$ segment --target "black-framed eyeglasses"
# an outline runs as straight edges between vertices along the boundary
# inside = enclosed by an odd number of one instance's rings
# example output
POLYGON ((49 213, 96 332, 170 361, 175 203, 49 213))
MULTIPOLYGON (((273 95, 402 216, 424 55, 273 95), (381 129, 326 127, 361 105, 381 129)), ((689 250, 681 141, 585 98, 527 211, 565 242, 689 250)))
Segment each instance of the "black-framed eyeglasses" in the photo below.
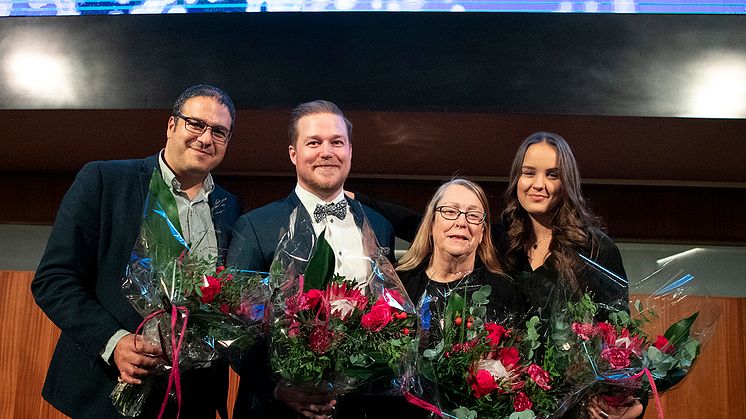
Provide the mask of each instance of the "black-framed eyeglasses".
POLYGON ((486 213, 479 211, 474 210, 468 211, 461 211, 456 208, 448 206, 440 206, 435 208, 435 211, 439 212, 444 219, 449 220, 456 220, 463 213, 468 224, 480 225, 486 218, 486 213))
POLYGON ((182 119, 185 123, 186 130, 192 133, 201 135, 209 128, 211 132, 212 139, 216 142, 221 144, 225 144, 230 140, 231 134, 230 130, 221 126, 213 126, 200 119, 186 116, 180 113, 175 113, 174 116, 182 119))

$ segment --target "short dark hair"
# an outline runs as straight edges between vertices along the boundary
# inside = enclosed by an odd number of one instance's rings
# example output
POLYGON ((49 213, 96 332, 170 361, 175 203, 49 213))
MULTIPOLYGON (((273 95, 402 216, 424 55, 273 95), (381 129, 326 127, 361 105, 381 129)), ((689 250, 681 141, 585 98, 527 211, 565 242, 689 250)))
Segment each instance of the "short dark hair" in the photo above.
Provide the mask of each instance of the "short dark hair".
POLYGON ((181 112, 184 104, 190 99, 198 97, 209 97, 214 98, 228 109, 231 119, 231 124, 230 129, 233 130, 235 123, 235 107, 230 97, 222 90, 216 87, 203 84, 202 84, 189 87, 179 96, 174 105, 172 113, 175 116, 181 112))
POLYGON ((347 131, 348 141, 352 142, 352 124, 344 115, 337 105, 329 101, 323 100, 316 100, 304 103, 299 105, 291 111, 291 119, 288 130, 288 134, 291 145, 295 145, 297 141, 298 130, 297 128, 299 119, 309 115, 327 113, 337 115, 344 121, 347 131))

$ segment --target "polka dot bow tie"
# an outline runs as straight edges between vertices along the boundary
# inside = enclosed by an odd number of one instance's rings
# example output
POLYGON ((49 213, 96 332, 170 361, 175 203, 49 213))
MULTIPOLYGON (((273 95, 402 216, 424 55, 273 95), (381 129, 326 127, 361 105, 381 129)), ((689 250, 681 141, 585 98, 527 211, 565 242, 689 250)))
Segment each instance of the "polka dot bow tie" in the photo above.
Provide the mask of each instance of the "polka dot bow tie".
POLYGON ((328 215, 337 217, 338 219, 342 220, 345 218, 347 211, 347 201, 344 199, 336 203, 331 203, 323 205, 321 204, 317 204, 314 211, 314 219, 317 223, 324 219, 328 215))

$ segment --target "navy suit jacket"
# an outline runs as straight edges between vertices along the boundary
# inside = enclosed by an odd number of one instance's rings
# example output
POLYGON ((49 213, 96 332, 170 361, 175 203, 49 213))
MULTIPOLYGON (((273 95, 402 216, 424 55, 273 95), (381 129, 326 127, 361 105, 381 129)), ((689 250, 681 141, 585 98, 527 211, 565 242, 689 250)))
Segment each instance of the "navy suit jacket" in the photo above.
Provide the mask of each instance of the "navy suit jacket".
MULTIPOLYGON (((311 218, 294 191, 288 197, 252 211, 240 217, 234 226, 233 237, 228 254, 228 264, 245 269, 260 271, 268 271, 273 260, 276 248, 281 235, 288 229, 289 218, 294 209, 298 208, 297 217, 311 218)), ((297 415, 279 403, 272 401, 273 382, 269 380, 270 372, 268 363, 266 346, 258 345, 243 357, 238 372, 242 378, 239 387, 233 415, 235 419, 268 417, 275 418, 295 418, 297 415)), ((377 238, 379 245, 389 248, 388 258, 393 261, 393 256, 395 239, 392 226, 385 218, 370 208, 347 198, 350 209, 358 226, 362 225, 363 213, 368 221, 377 238)))
MULTIPOLYGON (((139 235, 143 206, 152 173, 158 166, 158 155, 146 159, 96 162, 85 165, 62 200, 46 249, 31 286, 36 302, 51 320, 60 328, 61 332, 47 375, 42 394, 56 408, 69 416, 99 418, 119 417, 108 398, 117 380, 118 372, 115 366, 106 364, 100 354, 111 337, 119 328, 134 332, 142 319, 125 298, 121 288, 122 279, 133 247, 139 235)), ((217 186, 209 197, 219 249, 226 249, 230 241, 232 226, 242 211, 236 197, 217 186)), ((212 419, 217 407, 224 411, 227 391, 227 370, 218 373, 211 367, 209 380, 216 380, 214 395, 200 401, 212 409, 212 419)), ((189 374, 185 374, 182 381, 185 394, 190 392, 189 374)), ((189 415, 189 408, 182 405, 182 418, 189 415)), ((199 414, 190 417, 210 417, 199 414)))

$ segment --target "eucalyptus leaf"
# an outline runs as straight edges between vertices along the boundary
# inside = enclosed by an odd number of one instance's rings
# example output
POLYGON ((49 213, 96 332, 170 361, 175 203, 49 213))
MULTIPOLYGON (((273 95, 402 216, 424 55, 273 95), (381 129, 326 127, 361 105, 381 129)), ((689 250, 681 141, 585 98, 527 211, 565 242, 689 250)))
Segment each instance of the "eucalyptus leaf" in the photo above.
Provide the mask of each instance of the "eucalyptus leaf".
POLYGON ((453 410, 452 413, 459 419, 476 419, 477 417, 477 413, 465 407, 460 407, 458 408, 453 410))

